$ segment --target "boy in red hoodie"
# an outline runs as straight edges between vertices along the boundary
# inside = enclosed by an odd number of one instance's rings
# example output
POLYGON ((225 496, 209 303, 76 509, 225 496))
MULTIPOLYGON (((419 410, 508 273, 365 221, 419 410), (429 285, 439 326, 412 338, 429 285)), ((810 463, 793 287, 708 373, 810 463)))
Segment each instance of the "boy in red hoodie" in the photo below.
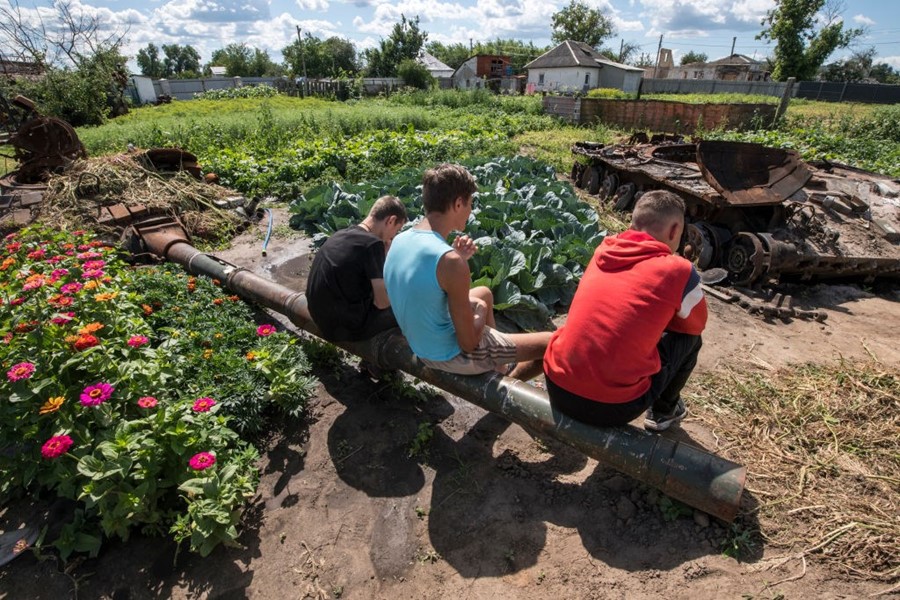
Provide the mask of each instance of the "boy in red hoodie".
POLYGON ((691 262, 675 254, 683 232, 685 205, 679 197, 667 191, 653 191, 643 195, 634 207, 631 229, 605 239, 597 249, 576 291, 565 325, 553 334, 544 357, 544 367, 551 404, 561 412, 577 420, 600 426, 625 425, 646 410, 645 429, 660 432, 682 420, 687 414, 680 393, 695 366, 707 317, 707 308, 698 274, 691 262))

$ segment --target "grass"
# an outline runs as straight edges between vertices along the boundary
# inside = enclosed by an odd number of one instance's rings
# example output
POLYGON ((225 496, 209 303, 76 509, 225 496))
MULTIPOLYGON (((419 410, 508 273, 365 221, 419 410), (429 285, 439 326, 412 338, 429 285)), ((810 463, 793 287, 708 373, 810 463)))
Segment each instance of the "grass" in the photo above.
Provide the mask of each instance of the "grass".
POLYGON ((658 100, 682 102, 692 104, 778 104, 781 98, 773 96, 754 94, 727 93, 713 94, 698 94, 700 93, 686 94, 661 93, 659 94, 650 94, 642 95, 640 99, 647 100, 658 100))
MULTIPOLYGON (((888 582, 900 580, 900 459, 900 374, 879 364, 843 362, 835 366, 803 365, 771 371, 730 371, 703 376, 692 383, 694 412, 719 441, 718 453, 747 465, 749 473, 747 488, 758 504, 743 520, 758 519, 760 537, 770 545, 786 551, 781 563, 814 555, 855 577, 888 582)), ((749 537, 743 530, 740 545, 748 543, 749 537)))

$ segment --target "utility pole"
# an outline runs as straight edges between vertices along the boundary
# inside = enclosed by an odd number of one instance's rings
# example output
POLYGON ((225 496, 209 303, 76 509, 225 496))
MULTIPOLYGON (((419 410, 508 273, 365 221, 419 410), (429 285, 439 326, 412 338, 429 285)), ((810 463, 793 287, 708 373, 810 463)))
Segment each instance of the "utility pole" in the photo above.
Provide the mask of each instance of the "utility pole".
POLYGON ((661 34, 658 46, 657 57, 656 65, 654 69, 654 79, 658 78, 658 71, 661 53, 661 48, 663 41, 663 34, 661 34))
POLYGON ((306 65, 305 60, 305 56, 301 32, 301 28, 298 24, 296 27, 297 31, 299 47, 301 55, 304 82, 303 83, 304 92, 308 92, 308 83, 306 65))
POLYGON ((731 53, 730 56, 734 57, 734 53, 736 41, 736 37, 737 36, 733 37, 733 41, 731 49, 731 53))
POLYGON ((624 39, 623 37, 620 41, 620 51, 618 55, 618 62, 623 62, 623 57, 622 55, 624 47, 624 39))
POLYGON ((470 55, 472 54, 473 50, 473 38, 470 38, 470 55))

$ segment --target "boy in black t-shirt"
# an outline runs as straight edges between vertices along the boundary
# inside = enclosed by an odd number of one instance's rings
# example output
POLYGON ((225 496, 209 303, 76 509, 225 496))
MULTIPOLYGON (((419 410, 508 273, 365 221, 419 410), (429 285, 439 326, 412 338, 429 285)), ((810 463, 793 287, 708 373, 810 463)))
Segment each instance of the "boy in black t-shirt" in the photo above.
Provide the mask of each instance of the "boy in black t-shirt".
POLYGON ((394 196, 383 196, 377 200, 362 223, 335 232, 316 253, 308 279, 306 293, 310 314, 324 337, 334 342, 366 340, 383 331, 397 326, 384 285, 382 270, 391 241, 407 221, 406 209, 402 202, 394 196))

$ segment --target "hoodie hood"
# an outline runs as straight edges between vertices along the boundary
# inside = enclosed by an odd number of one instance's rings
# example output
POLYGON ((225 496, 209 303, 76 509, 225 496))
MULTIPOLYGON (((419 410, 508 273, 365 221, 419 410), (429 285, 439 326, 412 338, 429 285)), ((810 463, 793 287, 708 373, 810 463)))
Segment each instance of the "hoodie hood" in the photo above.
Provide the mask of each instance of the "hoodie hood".
POLYGON ((668 246, 644 232, 633 230, 627 230, 617 235, 605 238, 594 257, 598 268, 603 271, 616 271, 630 268, 636 263, 658 256, 670 256, 672 252, 668 246))

